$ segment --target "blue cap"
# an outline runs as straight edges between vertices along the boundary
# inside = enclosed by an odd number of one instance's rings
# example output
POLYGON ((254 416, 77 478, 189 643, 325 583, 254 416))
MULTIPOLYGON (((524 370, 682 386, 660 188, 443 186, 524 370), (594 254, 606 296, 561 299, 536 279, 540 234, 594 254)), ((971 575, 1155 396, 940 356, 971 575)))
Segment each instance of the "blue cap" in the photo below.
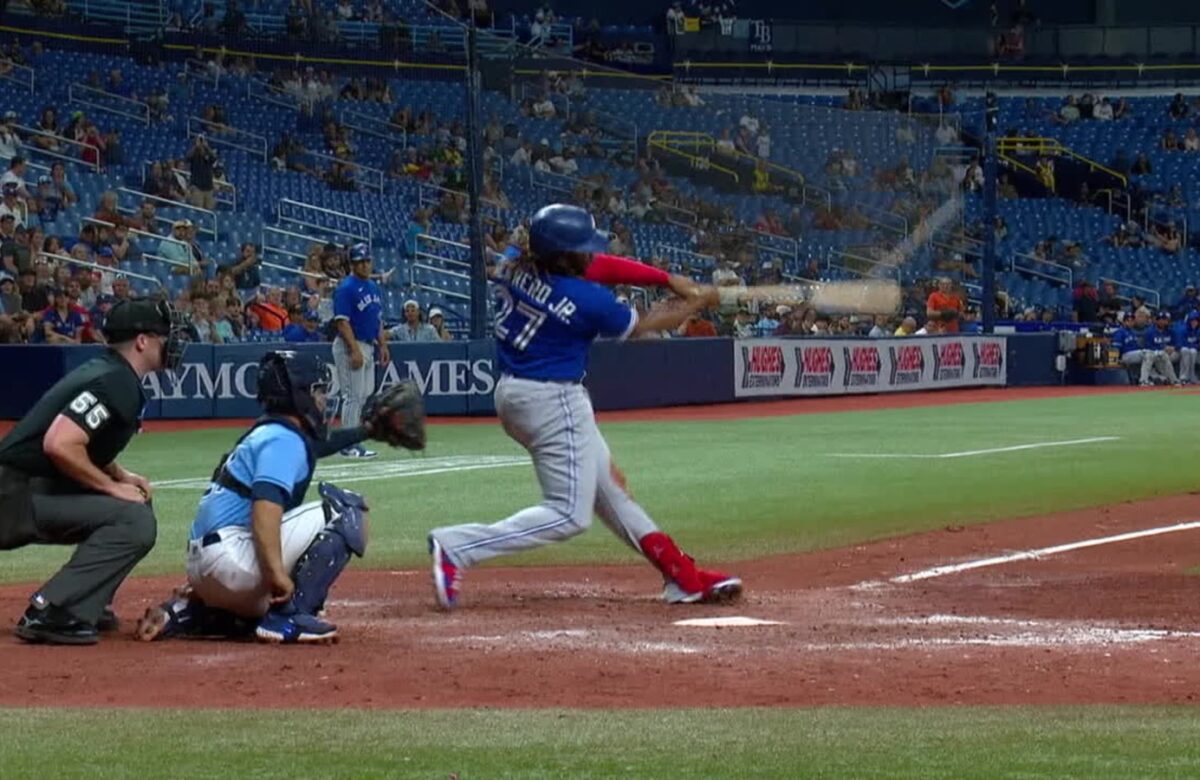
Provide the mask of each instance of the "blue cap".
POLYGON ((1171 319, 1171 315, 1169 311, 1165 310, 1159 310, 1155 315, 1155 319, 1171 319))
POLYGON ((320 317, 319 313, 315 311, 309 310, 304 314, 304 319, 310 321, 320 321, 320 317))
POLYGON ((372 260, 372 256, 370 248, 366 243, 357 243, 351 246, 349 254, 349 261, 352 263, 372 260))
POLYGON ((573 252, 590 253, 606 251, 609 244, 608 235, 597 230, 594 218, 586 209, 564 204, 552 204, 541 209, 534 216, 529 229, 530 248, 536 254, 550 254, 558 252, 573 252))

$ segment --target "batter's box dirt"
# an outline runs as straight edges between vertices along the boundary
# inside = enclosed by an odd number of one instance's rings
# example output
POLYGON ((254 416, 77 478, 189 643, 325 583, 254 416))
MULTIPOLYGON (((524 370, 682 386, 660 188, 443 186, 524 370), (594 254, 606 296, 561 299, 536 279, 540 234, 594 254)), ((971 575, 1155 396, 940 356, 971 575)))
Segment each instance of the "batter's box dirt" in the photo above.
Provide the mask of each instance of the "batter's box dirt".
MULTIPOLYGON (((747 594, 736 606, 670 607, 656 600, 661 585, 649 566, 472 569, 461 609, 448 614, 435 610, 425 572, 350 571, 335 589, 328 616, 340 625, 343 641, 334 647, 273 647, 244 643, 166 641, 145 646, 123 634, 90 648, 43 648, 0 637, 6 672, 0 679, 0 706, 423 707, 487 706, 644 707, 857 704, 1024 703, 1189 702, 1200 692, 1200 579, 1185 572, 1200 559, 1200 530, 1134 540, 900 584, 888 580, 930 567, 1195 519, 1200 513, 1195 497, 1184 496, 900 538, 847 548, 729 565, 746 582, 747 594), (779 625, 675 626, 679 620, 737 616, 779 625)), ((127 625, 174 582, 136 578, 122 587, 116 607, 127 625)), ((14 620, 24 608, 30 587, 0 588, 0 613, 14 620)))

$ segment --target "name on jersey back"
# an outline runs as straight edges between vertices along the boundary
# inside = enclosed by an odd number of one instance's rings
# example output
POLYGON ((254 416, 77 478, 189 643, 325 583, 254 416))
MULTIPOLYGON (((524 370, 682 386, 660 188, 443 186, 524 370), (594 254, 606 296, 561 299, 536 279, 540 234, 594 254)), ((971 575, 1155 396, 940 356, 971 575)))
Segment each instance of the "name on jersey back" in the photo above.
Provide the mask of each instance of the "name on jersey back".
POLYGON ((511 281, 512 286, 524 293, 541 305, 546 306, 547 310, 565 323, 570 324, 572 315, 576 312, 576 306, 568 297, 562 296, 554 305, 547 305, 550 298, 554 293, 553 287, 535 276, 523 271, 518 271, 513 277, 511 281))

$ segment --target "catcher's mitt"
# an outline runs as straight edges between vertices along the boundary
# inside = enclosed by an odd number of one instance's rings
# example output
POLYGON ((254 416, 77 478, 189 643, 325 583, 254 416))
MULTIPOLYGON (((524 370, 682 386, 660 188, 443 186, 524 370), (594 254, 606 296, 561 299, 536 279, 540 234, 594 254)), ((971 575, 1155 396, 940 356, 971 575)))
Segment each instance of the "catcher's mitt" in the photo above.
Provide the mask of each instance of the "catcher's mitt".
POLYGON ((425 413, 422 394, 418 385, 413 380, 405 379, 368 398, 362 414, 363 423, 372 439, 384 442, 394 447, 402 447, 412 450, 424 449, 426 444, 425 413))

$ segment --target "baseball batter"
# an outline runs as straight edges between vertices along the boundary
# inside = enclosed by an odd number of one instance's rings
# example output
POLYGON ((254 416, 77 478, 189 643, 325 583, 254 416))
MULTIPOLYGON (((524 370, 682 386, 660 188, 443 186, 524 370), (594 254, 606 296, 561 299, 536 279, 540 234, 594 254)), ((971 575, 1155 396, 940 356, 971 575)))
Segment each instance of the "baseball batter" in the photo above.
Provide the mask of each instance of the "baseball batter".
POLYGON ((583 278, 594 253, 607 247, 607 235, 597 232, 592 216, 578 207, 556 204, 540 209, 530 225, 530 252, 501 268, 495 278, 502 297, 494 328, 501 376, 495 391, 496 409, 506 433, 530 452, 543 493, 543 502, 492 525, 466 524, 433 529, 429 537, 435 593, 440 606, 451 609, 457 603, 463 570, 488 559, 562 541, 587 530, 594 512, 621 539, 646 557, 665 577, 664 600, 670 603, 701 603, 732 599, 742 593, 741 579, 698 568, 629 496, 611 465, 610 451, 597 427, 588 395, 582 384, 590 345, 598 336, 620 339, 674 328, 708 303, 708 296, 696 295, 675 309, 656 309, 641 318, 604 288, 583 278))
MULTIPOLYGON (((370 247, 360 242, 351 247, 349 257, 351 272, 339 285, 334 296, 334 319, 337 332, 332 349, 341 398, 341 425, 348 430, 360 424, 364 402, 374 391, 377 348, 380 363, 386 366, 390 359, 386 334, 382 322, 382 296, 378 284, 371 279, 372 265, 370 247)), ((376 453, 357 444, 340 451, 342 456, 363 459, 375 457, 376 453)))

